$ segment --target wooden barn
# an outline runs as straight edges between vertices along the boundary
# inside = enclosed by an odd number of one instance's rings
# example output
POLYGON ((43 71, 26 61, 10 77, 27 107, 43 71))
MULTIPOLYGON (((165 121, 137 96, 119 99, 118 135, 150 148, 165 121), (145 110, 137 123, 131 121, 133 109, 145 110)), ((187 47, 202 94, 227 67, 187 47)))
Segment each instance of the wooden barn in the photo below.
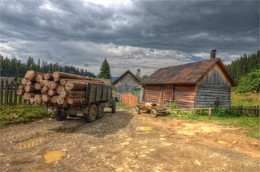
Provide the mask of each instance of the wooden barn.
POLYGON ((134 94, 135 92, 136 91, 141 89, 142 87, 140 80, 131 72, 128 70, 122 74, 118 79, 113 82, 114 87, 114 91, 121 94, 134 94))
POLYGON ((151 102, 164 104, 169 105, 169 103, 175 101, 178 106, 182 108, 205 107, 215 105, 227 108, 230 106, 231 100, 231 87, 236 86, 236 82, 232 78, 231 76, 225 68, 220 58, 215 58, 215 52, 214 49, 211 53, 209 60, 202 61, 175 66, 168 67, 159 69, 141 83, 145 85, 144 97, 146 102, 151 102))

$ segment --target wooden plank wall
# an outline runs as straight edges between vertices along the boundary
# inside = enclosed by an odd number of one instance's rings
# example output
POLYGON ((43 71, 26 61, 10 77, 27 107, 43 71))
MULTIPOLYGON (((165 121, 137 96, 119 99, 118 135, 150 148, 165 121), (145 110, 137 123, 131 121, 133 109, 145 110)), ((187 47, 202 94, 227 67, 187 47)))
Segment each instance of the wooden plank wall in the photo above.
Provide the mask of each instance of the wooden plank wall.
POLYGON ((215 65, 206 75, 202 80, 198 82, 197 86, 196 95, 197 93, 195 104, 195 106, 204 107, 210 106, 214 106, 217 101, 218 105, 222 107, 228 108, 230 107, 231 99, 231 88, 229 83, 224 74, 218 65, 215 65))
POLYGON ((174 91, 174 100, 179 107, 182 108, 193 108, 194 106, 194 102, 196 94, 196 86, 194 85, 176 85, 174 91))
POLYGON ((117 92, 123 94, 134 94, 134 90, 138 88, 141 88, 142 87, 129 73, 122 78, 115 84, 115 89, 114 87, 115 92, 117 92))
POLYGON ((169 105, 169 102, 172 101, 173 101, 173 85, 146 85, 145 88, 145 100, 146 102, 150 102, 164 104, 169 105))

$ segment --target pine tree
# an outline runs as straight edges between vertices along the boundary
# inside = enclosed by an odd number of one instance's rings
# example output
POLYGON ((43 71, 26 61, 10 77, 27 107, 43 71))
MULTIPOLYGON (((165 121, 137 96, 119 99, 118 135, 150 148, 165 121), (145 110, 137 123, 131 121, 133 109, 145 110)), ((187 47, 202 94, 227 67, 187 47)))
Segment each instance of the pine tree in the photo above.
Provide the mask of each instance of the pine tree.
POLYGON ((141 71, 138 67, 136 74, 136 76, 140 81, 141 79, 141 71))
POLYGON ((99 78, 106 79, 111 79, 110 68, 110 67, 106 59, 106 57, 102 64, 100 69, 99 78))

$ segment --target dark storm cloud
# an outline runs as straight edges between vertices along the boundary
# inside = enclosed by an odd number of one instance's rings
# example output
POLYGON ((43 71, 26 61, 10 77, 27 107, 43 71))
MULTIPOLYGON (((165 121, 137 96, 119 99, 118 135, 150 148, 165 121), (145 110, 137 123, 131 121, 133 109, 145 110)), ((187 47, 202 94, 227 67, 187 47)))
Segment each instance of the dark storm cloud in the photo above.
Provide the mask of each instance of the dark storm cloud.
MULTIPOLYGON (((0 39, 6 41, 9 47, 3 46, 0 51, 9 54, 14 53, 18 56, 26 56, 31 51, 31 55, 40 56, 54 61, 61 60, 65 63, 94 65, 101 62, 104 57, 109 57, 113 60, 117 60, 130 58, 135 59, 142 58, 142 56, 149 56, 149 50, 159 49, 164 50, 175 51, 173 53, 165 52, 162 58, 180 60, 184 60, 184 56, 192 60, 197 60, 206 57, 211 49, 217 49, 220 54, 226 56, 224 61, 230 61, 238 55, 237 58, 244 53, 254 53, 259 47, 259 1, 147 1, 133 1, 126 5, 112 5, 108 6, 101 4, 96 4, 81 0, 68 1, 52 0, 51 1, 45 0, 40 1, 30 0, 19 1, 2 0, 0 3, 1 18, 0 23, 1 34, 0 39), (127 46, 148 48, 148 52, 142 49, 129 48, 113 49, 113 53, 109 50, 104 50, 112 44, 118 46, 127 46), (117 55, 117 50, 124 51, 126 54, 117 55), (77 60, 69 58, 73 55, 77 60), (177 55, 182 52, 187 55, 177 55), (82 64, 82 60, 87 61, 82 64)), ((143 67, 149 69, 152 65, 143 67)), ((159 53, 156 58, 160 57, 159 53)), ((164 51, 156 51, 162 53, 164 51)))

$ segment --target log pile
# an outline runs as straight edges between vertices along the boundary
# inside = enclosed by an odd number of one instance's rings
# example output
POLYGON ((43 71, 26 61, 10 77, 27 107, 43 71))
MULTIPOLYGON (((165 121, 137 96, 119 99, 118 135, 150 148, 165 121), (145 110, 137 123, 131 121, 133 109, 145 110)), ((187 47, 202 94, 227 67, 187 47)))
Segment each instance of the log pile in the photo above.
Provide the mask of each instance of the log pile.
POLYGON ((36 72, 30 69, 26 74, 18 88, 17 93, 19 95, 23 95, 23 98, 31 103, 51 103, 65 106, 71 104, 81 103, 85 101, 86 87, 89 83, 94 83, 98 84, 107 85, 105 82, 99 79, 61 72, 55 72, 52 74, 47 74, 36 72))

